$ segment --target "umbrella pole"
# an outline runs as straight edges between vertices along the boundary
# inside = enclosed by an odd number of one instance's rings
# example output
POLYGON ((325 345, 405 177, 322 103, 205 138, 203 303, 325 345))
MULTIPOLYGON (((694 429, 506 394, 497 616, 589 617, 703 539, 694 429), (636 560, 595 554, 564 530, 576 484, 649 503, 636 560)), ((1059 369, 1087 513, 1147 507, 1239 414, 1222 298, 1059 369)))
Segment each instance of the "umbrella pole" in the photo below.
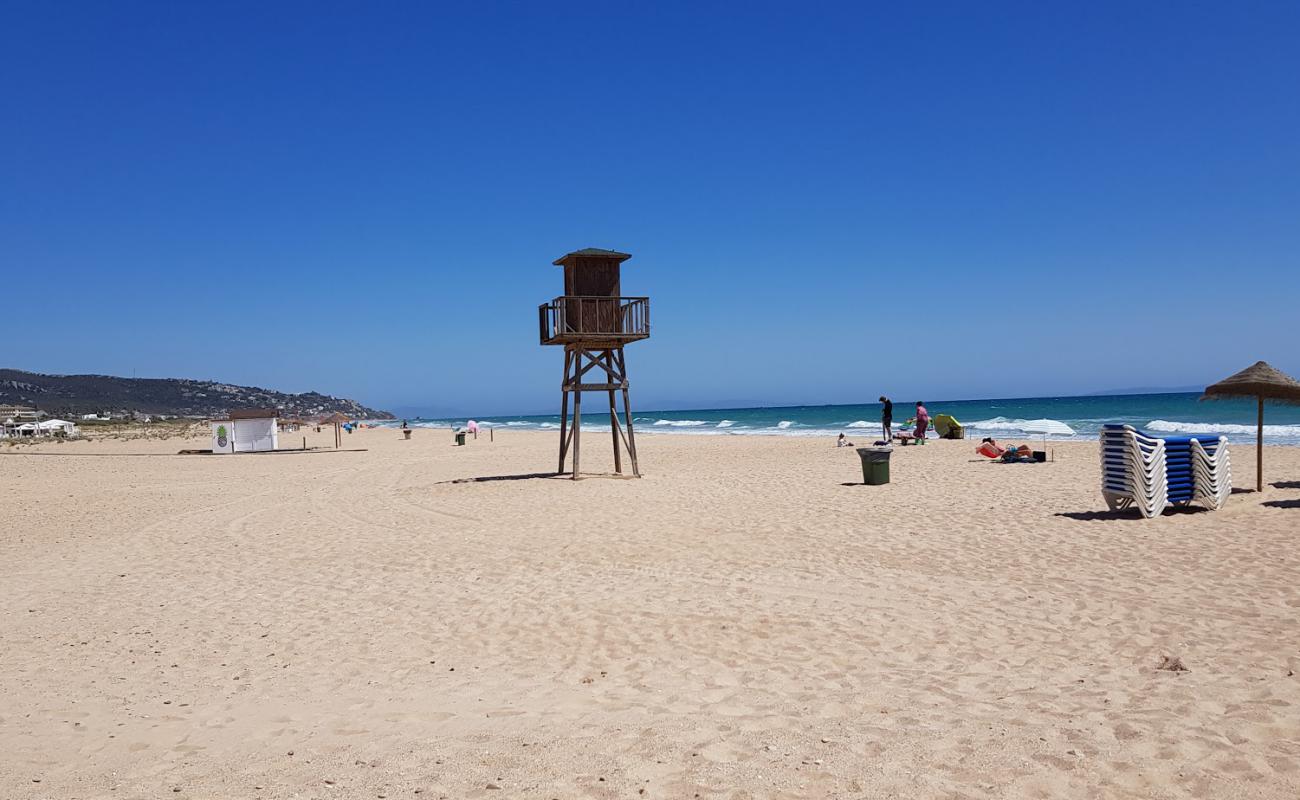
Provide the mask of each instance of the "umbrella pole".
POLYGON ((1264 432, 1264 399, 1261 394, 1257 399, 1258 404, 1257 431, 1257 491, 1262 492, 1263 485, 1262 472, 1263 456, 1264 432))

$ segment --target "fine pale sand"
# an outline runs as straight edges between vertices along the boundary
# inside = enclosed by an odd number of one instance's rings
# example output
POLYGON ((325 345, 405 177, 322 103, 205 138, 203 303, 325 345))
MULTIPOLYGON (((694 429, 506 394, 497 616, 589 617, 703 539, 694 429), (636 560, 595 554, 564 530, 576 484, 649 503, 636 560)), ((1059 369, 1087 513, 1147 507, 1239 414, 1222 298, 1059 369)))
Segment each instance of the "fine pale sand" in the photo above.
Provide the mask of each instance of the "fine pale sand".
MULTIPOLYGON (((643 481, 538 477, 555 466, 556 435, 508 432, 455 449, 448 431, 366 430, 343 438, 357 452, 179 457, 180 441, 80 442, 0 454, 0 579, 0 798, 304 797, 557 798, 977 797, 1294 798, 1300 795, 1300 449, 1268 448, 1266 469, 1278 486, 1233 496, 1225 511, 1175 513, 1152 521, 1107 513, 1099 493, 1096 443, 1054 445, 1056 463, 1004 466, 974 461, 973 442, 938 442, 894 451, 892 485, 863 487, 856 453, 819 439, 641 436, 643 481), (1164 658, 1179 659, 1187 671, 1158 670, 1164 658)), ((588 468, 610 470, 609 434, 588 433, 583 444, 588 468)), ((1237 487, 1254 486, 1253 448, 1232 448, 1237 487)), ((308 444, 332 443, 332 433, 311 434, 308 444)))

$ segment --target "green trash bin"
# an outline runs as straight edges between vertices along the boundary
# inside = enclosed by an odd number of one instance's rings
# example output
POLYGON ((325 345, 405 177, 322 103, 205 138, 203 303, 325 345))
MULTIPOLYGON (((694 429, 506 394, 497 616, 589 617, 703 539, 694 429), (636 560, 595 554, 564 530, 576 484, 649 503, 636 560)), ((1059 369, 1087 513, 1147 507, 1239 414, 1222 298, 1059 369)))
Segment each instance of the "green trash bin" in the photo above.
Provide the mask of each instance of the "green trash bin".
POLYGON ((858 448, 857 450, 862 462, 864 485, 882 485, 890 483, 890 456, 892 452, 892 446, 883 446, 879 447, 872 447, 858 448))
POLYGON ((466 431, 455 431, 455 446, 464 446, 466 443, 466 431))

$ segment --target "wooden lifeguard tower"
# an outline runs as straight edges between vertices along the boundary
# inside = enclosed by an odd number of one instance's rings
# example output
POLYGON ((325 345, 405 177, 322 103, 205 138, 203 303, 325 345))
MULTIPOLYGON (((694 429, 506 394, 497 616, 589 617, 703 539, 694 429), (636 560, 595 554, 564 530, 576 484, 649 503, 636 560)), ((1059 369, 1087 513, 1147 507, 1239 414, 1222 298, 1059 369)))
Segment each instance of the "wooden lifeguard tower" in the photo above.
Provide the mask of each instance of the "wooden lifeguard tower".
POLYGON ((564 294, 538 307, 541 345, 561 345, 565 347, 558 475, 565 472, 566 455, 572 451, 572 476, 575 481, 580 475, 581 398, 583 392, 597 391, 607 393, 616 473, 623 474, 620 444, 626 449, 633 476, 639 477, 624 349, 627 343, 649 338, 648 297, 621 297, 620 265, 632 256, 616 251, 590 248, 569 253, 553 262, 564 269, 564 294), (625 425, 620 424, 616 403, 616 392, 621 392, 625 425), (604 382, 587 382, 603 374, 604 382), (593 370, 599 370, 591 379, 587 375, 593 370), (572 394, 572 417, 568 414, 572 394))

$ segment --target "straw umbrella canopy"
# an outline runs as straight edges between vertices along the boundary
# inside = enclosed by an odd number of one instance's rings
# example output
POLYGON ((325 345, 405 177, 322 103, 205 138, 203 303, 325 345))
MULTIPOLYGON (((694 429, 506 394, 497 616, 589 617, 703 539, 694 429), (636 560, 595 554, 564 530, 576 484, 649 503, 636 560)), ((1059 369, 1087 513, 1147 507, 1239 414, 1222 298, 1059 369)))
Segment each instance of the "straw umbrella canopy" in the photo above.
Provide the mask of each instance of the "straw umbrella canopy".
POLYGON ((1207 388, 1201 399, 1253 398, 1257 399, 1257 490, 1262 492, 1263 484, 1262 472, 1263 452, 1264 400, 1300 405, 1300 383, 1263 361, 1259 361, 1253 365, 1207 388))
POLYGON ((341 443, 340 437, 339 424, 350 422, 350 418, 340 412, 334 412, 321 420, 322 424, 333 424, 335 431, 335 446, 337 450, 341 443))

